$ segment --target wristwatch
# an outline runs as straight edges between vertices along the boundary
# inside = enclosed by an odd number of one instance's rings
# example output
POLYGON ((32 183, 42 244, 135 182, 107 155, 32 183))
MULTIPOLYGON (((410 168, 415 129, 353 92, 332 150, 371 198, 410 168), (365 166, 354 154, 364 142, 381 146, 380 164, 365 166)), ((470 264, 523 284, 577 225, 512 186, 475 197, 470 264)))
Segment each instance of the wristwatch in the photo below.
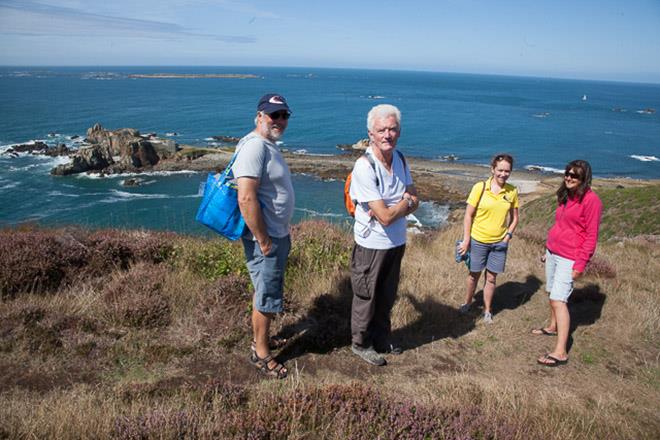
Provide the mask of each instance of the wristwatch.
POLYGON ((505 236, 508 236, 510 240, 513 236, 514 235, 510 232, 506 232, 505 236))

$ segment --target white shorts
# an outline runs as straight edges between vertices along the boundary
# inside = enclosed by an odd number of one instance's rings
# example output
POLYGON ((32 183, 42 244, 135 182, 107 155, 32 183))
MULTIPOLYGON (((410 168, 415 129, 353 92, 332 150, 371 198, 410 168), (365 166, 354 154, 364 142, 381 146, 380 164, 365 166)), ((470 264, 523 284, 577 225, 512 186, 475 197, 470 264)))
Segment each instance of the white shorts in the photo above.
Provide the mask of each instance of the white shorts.
POLYGON ((572 274, 574 261, 562 257, 552 253, 546 249, 546 259, 545 263, 546 279, 546 291, 550 293, 549 299, 563 302, 567 302, 573 290, 573 283, 572 274))

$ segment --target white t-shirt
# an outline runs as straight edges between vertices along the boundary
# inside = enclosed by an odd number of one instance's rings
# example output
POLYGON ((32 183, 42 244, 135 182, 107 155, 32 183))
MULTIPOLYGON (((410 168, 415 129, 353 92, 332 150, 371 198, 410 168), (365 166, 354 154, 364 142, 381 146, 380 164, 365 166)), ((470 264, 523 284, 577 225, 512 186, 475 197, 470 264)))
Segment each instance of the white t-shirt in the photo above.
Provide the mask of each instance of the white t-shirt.
POLYGON ((403 164, 399 154, 395 151, 393 155, 392 171, 391 175, 373 154, 371 146, 366 151, 375 161, 375 171, 365 157, 361 157, 356 161, 352 174, 350 192, 351 199, 358 201, 355 212, 354 237, 356 243, 366 248, 373 249, 389 249, 405 244, 407 221, 405 217, 400 218, 385 228, 375 217, 369 217, 367 213, 369 209, 368 202, 379 200, 383 200, 387 207, 394 205, 400 201, 408 186, 414 184, 408 167, 403 164))
POLYGON ((257 195, 269 236, 279 238, 289 235, 289 226, 294 210, 295 198, 289 169, 277 146, 272 142, 252 132, 240 140, 236 148, 237 156, 232 169, 235 178, 244 177, 252 177, 260 179, 257 195))

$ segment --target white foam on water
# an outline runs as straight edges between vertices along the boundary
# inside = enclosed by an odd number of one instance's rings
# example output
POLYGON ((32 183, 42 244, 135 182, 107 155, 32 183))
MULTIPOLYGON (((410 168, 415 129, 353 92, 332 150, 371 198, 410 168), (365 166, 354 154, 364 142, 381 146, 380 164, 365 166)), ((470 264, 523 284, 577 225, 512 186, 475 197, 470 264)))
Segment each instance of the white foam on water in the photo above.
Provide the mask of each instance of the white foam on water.
POLYGON ((56 197, 66 197, 77 198, 81 196, 77 194, 64 193, 60 191, 54 190, 55 191, 50 191, 46 194, 49 196, 56 197))
POLYGON ((11 166, 7 169, 12 172, 17 172, 28 171, 28 170, 41 167, 41 164, 31 164, 24 166, 21 167, 11 166))
POLYGON ((165 194, 155 194, 133 193, 113 189, 110 190, 111 196, 103 199, 99 200, 99 203, 113 203, 124 202, 134 200, 163 199, 170 199, 175 197, 165 194))
POLYGON ((530 171, 538 171, 550 173, 563 174, 565 170, 562 170, 550 167, 547 167, 539 165, 528 165, 524 167, 524 168, 530 171))
POLYGON ((421 226, 436 228, 445 224, 446 224, 449 216, 449 206, 440 204, 432 201, 421 201, 418 209, 415 213, 415 218, 421 226))
MULTIPOLYGON (((179 171, 161 171, 135 172, 108 174, 103 175, 97 172, 84 173, 80 173, 75 176, 79 178, 100 179, 124 179, 130 177, 142 177, 147 176, 152 177, 176 175, 194 174, 198 174, 198 171, 186 170, 181 170, 179 171)), ((148 182, 151 183, 155 182, 155 180, 148 182)))
POLYGON ((630 155, 631 158, 644 162, 653 162, 660 161, 659 157, 647 155, 630 155))
POLYGON ((341 218, 345 217, 348 215, 336 213, 322 212, 320 212, 313 210, 305 208, 295 208, 296 211, 303 212, 307 214, 309 214, 315 217, 341 218))
POLYGON ((54 156, 54 157, 43 155, 33 155, 33 157, 40 162, 36 166, 45 167, 54 167, 56 166, 70 163, 73 160, 68 156, 54 156))
POLYGON ((20 182, 3 179, 0 178, 0 190, 6 190, 14 188, 18 186, 20 182))

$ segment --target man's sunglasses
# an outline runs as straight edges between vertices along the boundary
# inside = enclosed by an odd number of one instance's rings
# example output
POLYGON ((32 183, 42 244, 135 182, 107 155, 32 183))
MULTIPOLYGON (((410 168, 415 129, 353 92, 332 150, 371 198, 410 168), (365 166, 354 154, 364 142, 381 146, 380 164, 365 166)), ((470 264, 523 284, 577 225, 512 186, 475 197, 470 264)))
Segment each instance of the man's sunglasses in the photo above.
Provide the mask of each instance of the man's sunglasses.
POLYGON ((283 111, 278 111, 268 114, 269 116, 272 120, 276 120, 281 119, 288 120, 291 115, 289 112, 282 110, 283 111))
POLYGON ((564 177, 569 177, 573 179, 580 180, 581 180, 581 175, 579 174, 567 171, 564 175, 566 176, 564 177))

